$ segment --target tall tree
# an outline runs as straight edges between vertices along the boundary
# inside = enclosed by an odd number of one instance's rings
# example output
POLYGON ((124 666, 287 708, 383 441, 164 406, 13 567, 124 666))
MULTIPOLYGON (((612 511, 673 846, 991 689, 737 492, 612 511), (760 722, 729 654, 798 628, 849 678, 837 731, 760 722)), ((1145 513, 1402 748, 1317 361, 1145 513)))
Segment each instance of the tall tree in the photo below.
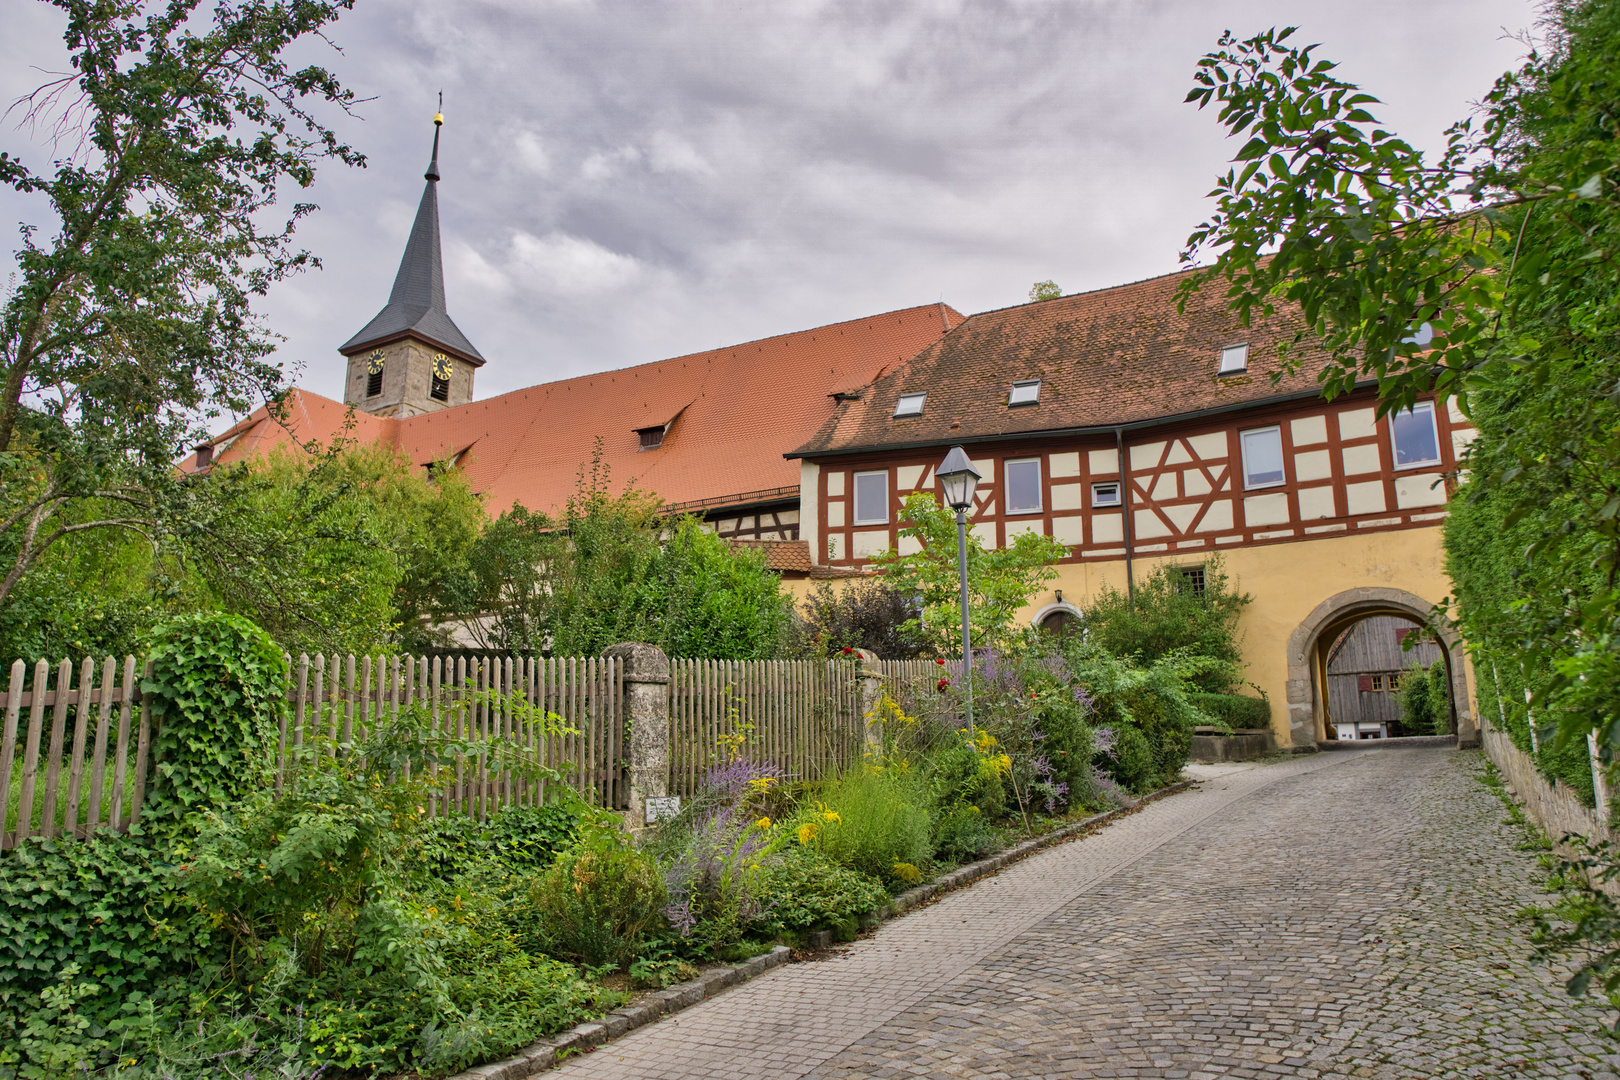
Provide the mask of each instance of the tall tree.
POLYGON ((0 182, 43 202, 41 221, 23 225, 16 287, 0 309, 0 604, 50 545, 84 530, 122 528, 155 538, 177 493, 174 462, 214 415, 245 412, 282 389, 282 371, 269 360, 273 338, 252 311, 252 300, 279 279, 319 262, 293 244, 294 228, 315 207, 297 202, 281 215, 274 208, 286 183, 307 189, 324 158, 361 166, 364 158, 324 124, 315 110, 350 108, 355 97, 324 66, 294 66, 283 56, 296 42, 319 37, 354 0, 221 0, 205 16, 196 0, 50 0, 66 17, 65 39, 73 70, 13 104, 27 127, 47 134, 58 157, 48 172, 35 170, 18 154, 0 151, 0 182))
POLYGON ((1620 4, 1613 0, 1552 0, 1545 8, 1544 35, 1519 68, 1499 77, 1475 117, 1449 127, 1445 150, 1432 160, 1377 122, 1374 97, 1333 75, 1334 65, 1291 43, 1292 28, 1241 40, 1228 33, 1200 63, 1188 101, 1219 108, 1220 122, 1243 142, 1235 163, 1213 190, 1217 211, 1190 236, 1185 258, 1211 260, 1185 287, 1221 287, 1244 321, 1289 301, 1304 310, 1307 324, 1281 349, 1287 369, 1299 364, 1304 343, 1329 353, 1318 375, 1328 397, 1375 381, 1382 411, 1403 408, 1430 391, 1476 417, 1481 435, 1467 457, 1469 475, 1448 527, 1448 556, 1459 593, 1457 611, 1475 649, 1498 650, 1475 668, 1494 682, 1498 670, 1534 692, 1537 723, 1556 718, 1565 747, 1597 728, 1610 752, 1620 745, 1620 426, 1620 130, 1620 4), (1498 541, 1523 538, 1510 555, 1498 541))

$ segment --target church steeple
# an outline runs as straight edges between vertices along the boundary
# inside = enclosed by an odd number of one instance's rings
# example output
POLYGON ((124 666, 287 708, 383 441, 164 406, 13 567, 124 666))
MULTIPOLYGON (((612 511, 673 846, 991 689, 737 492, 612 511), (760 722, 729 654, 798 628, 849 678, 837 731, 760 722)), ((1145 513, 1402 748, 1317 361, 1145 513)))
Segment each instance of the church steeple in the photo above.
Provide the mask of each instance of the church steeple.
POLYGON ((436 115, 432 157, 424 175, 425 187, 387 305, 339 350, 351 360, 345 399, 369 411, 408 415, 470 400, 472 371, 486 362, 448 315, 446 308, 436 187, 440 178, 438 156, 442 112, 436 115), (397 378, 387 378, 389 367, 396 369, 397 378))

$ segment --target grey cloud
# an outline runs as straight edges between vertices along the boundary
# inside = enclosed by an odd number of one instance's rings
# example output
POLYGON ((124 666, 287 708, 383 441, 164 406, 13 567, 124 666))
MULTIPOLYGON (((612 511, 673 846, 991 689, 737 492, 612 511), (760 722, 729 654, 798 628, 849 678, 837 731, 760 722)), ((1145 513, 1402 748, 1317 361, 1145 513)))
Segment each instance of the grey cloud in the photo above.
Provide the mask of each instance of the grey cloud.
MULTIPOLYGON (((281 288, 266 307, 307 387, 336 394, 341 367, 333 349, 376 312, 386 297, 427 160, 436 90, 445 90, 442 208, 451 314, 490 361, 478 376, 481 395, 939 299, 968 312, 1019 302, 1035 279, 1054 278, 1070 292, 1172 271, 1184 236, 1207 212, 1203 197, 1230 154, 1211 116, 1181 104, 1194 62, 1226 26, 1243 33, 1292 21, 1386 102, 1384 117, 1428 146, 1518 54, 1497 28, 1529 25, 1535 12, 1528 0, 1366 0, 1362 3, 1186 0, 718 3, 364 0, 334 33, 346 51, 336 62, 349 84, 373 99, 343 131, 372 157, 366 171, 324 171, 313 196, 324 208, 301 232, 326 268, 281 288)), ((13 199, 0 201, 0 221, 24 213, 13 199)))

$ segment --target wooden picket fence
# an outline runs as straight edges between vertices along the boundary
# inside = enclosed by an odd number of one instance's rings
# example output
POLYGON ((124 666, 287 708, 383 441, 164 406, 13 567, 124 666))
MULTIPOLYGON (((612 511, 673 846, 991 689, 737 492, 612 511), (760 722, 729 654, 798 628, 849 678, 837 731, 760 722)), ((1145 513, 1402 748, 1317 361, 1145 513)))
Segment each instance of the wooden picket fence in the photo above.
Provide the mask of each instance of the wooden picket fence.
MULTIPOLYGON (((360 747, 385 715, 417 704, 428 711, 433 727, 476 747, 458 758, 428 808, 433 815, 460 813, 485 819, 506 806, 536 806, 558 796, 555 782, 496 767, 481 744, 517 746, 593 804, 621 810, 629 805, 628 742, 620 661, 610 658, 300 656, 290 662, 289 708, 277 739, 278 788, 299 748, 319 736, 360 747), (555 715, 543 723, 536 710, 555 715)), ((81 838, 101 829, 125 830, 139 815, 153 769, 154 715, 139 682, 151 669, 131 658, 11 666, 0 742, 0 847, 8 848, 31 836, 81 838)), ((671 661, 669 793, 690 797, 712 767, 741 753, 803 779, 821 779, 861 759, 866 727, 856 662, 848 660, 731 662, 681 659, 671 661)), ((868 670, 898 686, 917 684, 936 675, 930 661, 883 662, 868 670)))

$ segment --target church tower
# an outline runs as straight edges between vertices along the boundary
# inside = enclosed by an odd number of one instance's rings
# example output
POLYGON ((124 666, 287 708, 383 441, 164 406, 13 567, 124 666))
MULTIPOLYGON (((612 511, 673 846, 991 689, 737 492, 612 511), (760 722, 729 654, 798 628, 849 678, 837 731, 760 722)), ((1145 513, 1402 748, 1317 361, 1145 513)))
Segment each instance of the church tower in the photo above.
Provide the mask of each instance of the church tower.
POLYGON ((486 362, 450 318, 446 310, 436 189, 439 176, 437 157, 443 114, 434 116, 433 155, 425 175, 425 188, 387 305, 339 350, 348 360, 343 401, 369 413, 403 418, 467 403, 472 400, 474 373, 486 362))

